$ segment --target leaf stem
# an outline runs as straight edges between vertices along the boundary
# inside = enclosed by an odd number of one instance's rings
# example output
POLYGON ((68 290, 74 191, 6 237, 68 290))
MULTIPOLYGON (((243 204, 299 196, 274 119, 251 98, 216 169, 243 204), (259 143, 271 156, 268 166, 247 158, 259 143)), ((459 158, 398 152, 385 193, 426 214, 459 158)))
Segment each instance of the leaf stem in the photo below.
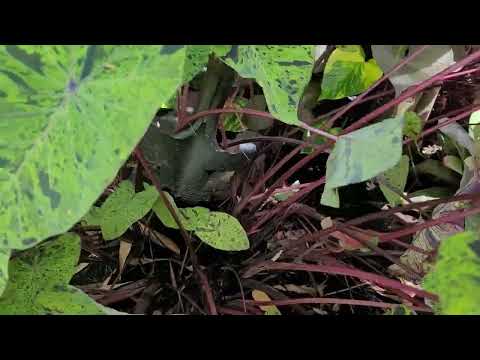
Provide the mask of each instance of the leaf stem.
POLYGON ((159 193, 162 200, 174 219, 186 244, 193 266, 196 270, 197 275, 199 279, 206 297, 207 302, 209 309, 209 313, 212 315, 217 315, 217 311, 213 297, 212 290, 208 284, 208 280, 198 264, 198 260, 192 246, 190 237, 183 225, 177 213, 164 193, 161 185, 158 179, 153 172, 147 161, 145 159, 140 148, 137 147, 134 152, 138 160, 145 171, 148 177, 152 182, 159 193))

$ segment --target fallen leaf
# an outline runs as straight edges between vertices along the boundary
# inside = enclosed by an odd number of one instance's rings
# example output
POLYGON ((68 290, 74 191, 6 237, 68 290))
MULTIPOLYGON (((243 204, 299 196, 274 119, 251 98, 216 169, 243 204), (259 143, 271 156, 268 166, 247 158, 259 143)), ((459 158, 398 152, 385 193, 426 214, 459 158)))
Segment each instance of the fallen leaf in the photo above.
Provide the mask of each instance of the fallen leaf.
POLYGON ((128 256, 131 250, 132 244, 130 242, 123 240, 120 241, 119 256, 119 277, 121 276, 124 267, 128 256))
MULTIPOLYGON (((281 315, 281 313, 278 308, 274 305, 266 305, 264 306, 259 306, 261 310, 265 311, 265 315, 281 315)), ((255 301, 271 301, 271 298, 265 293, 259 290, 253 290, 252 292, 252 296, 255 301)))

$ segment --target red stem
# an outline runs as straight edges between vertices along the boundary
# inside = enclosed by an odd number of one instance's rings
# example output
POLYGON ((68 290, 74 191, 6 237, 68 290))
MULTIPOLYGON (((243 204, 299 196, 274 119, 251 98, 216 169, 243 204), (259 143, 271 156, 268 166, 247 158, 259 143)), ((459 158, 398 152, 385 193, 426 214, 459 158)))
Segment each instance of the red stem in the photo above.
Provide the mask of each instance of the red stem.
POLYGON ((343 115, 351 108, 357 104, 369 93, 378 86, 386 80, 393 74, 416 57, 428 47, 428 45, 423 45, 414 52, 401 61, 393 68, 386 74, 372 85, 372 86, 359 96, 352 102, 343 110, 339 112, 329 120, 327 124, 328 128, 332 127, 334 122, 343 115))
POLYGON ((446 75, 451 73, 480 58, 480 49, 460 61, 450 66, 449 67, 417 85, 410 88, 405 91, 397 98, 380 107, 366 115, 344 130, 341 135, 351 132, 365 125, 379 116, 391 108, 401 103, 405 100, 411 97, 442 79, 446 75))
POLYGON ((480 213, 480 207, 465 210, 455 211, 446 215, 440 217, 436 219, 432 219, 420 224, 415 225, 395 231, 384 234, 380 234, 379 237, 380 239, 385 241, 391 239, 397 238, 412 234, 424 229, 440 224, 451 222, 460 219, 479 213, 480 213))
POLYGON ((408 293, 412 293, 420 297, 432 299, 436 301, 438 298, 436 295, 414 287, 405 285, 398 281, 378 275, 363 271, 340 266, 328 265, 300 264, 268 261, 264 261, 249 268, 243 275, 244 278, 250 277, 264 270, 279 271, 303 271, 324 273, 328 274, 349 276, 376 283, 381 286, 388 288, 398 289, 408 293))
MULTIPOLYGON (((261 301, 247 300, 246 303, 248 304, 262 306, 274 305, 277 306, 283 306, 301 304, 341 304, 358 306, 362 306, 384 308, 393 308, 401 305, 400 304, 372 301, 350 299, 334 298, 296 298, 298 299, 279 300, 261 301)), ((422 312, 433 313, 432 309, 425 307, 407 306, 413 310, 422 312)))
POLYGON ((419 203, 415 203, 390 209, 369 214, 338 224, 338 223, 331 227, 311 234, 292 242, 292 246, 298 246, 300 243, 318 241, 322 240, 331 233, 336 231, 340 231, 345 228, 351 226, 355 226, 378 219, 385 218, 398 212, 403 212, 415 209, 421 209, 433 207, 441 204, 460 201, 471 201, 480 198, 480 194, 463 194, 443 199, 431 200, 419 203))
POLYGON ((277 119, 274 117, 270 113, 251 109, 243 109, 225 108, 220 109, 212 109, 203 111, 196 113, 185 119, 184 123, 179 126, 176 131, 179 132, 187 126, 192 123, 196 120, 200 118, 216 114, 229 113, 240 113, 254 116, 261 117, 268 119, 277 119))

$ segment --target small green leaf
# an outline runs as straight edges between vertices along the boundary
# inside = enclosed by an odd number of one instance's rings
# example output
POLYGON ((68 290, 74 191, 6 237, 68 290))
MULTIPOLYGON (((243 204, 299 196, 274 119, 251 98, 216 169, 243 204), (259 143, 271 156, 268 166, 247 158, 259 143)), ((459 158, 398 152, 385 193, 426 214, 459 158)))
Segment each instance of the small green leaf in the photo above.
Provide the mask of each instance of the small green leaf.
POLYGON ((4 293, 0 300, 0 315, 42 315, 47 314, 92 315, 106 314, 102 307, 80 290, 72 286, 68 285, 75 272, 80 253, 80 237, 75 234, 65 234, 52 241, 43 243, 29 250, 23 252, 10 260, 10 278, 4 293))
POLYGON ((158 197, 158 193, 154 187, 150 186, 144 191, 135 194, 134 187, 130 181, 122 181, 113 194, 110 195, 100 208, 96 207, 92 207, 90 211, 83 219, 89 225, 100 225, 104 240, 111 240, 120 237, 133 224, 145 216, 156 201, 158 197))
MULTIPOLYGON (((390 184, 400 191, 403 192, 405 188, 407 180, 409 169, 409 158, 407 155, 403 155, 398 163, 392 168, 388 170, 384 173, 384 177, 388 182, 390 184)), ((385 197, 391 206, 396 206, 402 203, 402 198, 397 194, 384 185, 380 184, 380 188, 385 197)))
POLYGON ((298 105, 303 92, 311 77, 314 60, 314 46, 310 45, 239 45, 235 45, 223 60, 244 78, 254 78, 262 88, 271 114, 283 122, 294 125, 299 123, 297 112, 298 105))
MULTIPOLYGON (((174 218, 165 204, 162 198, 158 197, 157 201, 153 204, 152 208, 154 212, 159 219, 166 227, 175 229, 179 229, 179 228, 174 218)), ((195 220, 190 221, 190 219, 185 217, 181 211, 177 206, 173 198, 169 193, 164 191, 166 197, 178 216, 182 224, 186 230, 192 230, 196 227, 192 224, 195 220)))
POLYGON ((423 124, 422 120, 416 113, 411 111, 407 111, 404 116, 405 120, 405 122, 403 130, 403 134, 407 137, 412 139, 416 139, 422 130, 423 124))
POLYGON ((321 203, 330 206, 336 202, 332 192, 327 192, 327 189, 334 189, 339 187, 364 181, 369 179, 389 169, 394 166, 399 162, 402 152, 402 139, 403 117, 399 117, 385 120, 376 124, 368 126, 343 136, 339 137, 327 161, 326 180, 325 188, 321 203))
POLYGON ((206 221, 198 223, 195 233, 202 241, 215 248, 220 250, 231 251, 236 251, 247 250, 250 246, 246 232, 236 218, 228 214, 220 212, 211 212, 206 221))
POLYGON ((425 278, 423 282, 423 286, 425 290, 435 293, 439 296, 439 302, 436 307, 436 311, 440 314, 445 315, 480 315, 480 239, 472 232, 464 232, 452 236, 442 241, 439 248, 439 255, 436 263, 433 269, 425 278))
POLYGON ((336 208, 339 208, 340 204, 338 187, 333 189, 325 186, 322 195, 321 200, 321 204, 324 205, 336 208))
MULTIPOLYGON (((201 240, 211 246, 219 250, 234 251, 245 250, 249 248, 249 241, 246 232, 236 218, 228 214, 220 212, 212 212, 208 209, 203 207, 177 208, 173 199, 168 193, 165 193, 173 207, 174 207, 181 220, 182 224, 186 230, 194 231, 196 236, 201 240)), ((158 201, 154 204, 153 209, 155 213, 165 226, 176 229, 179 229, 173 218, 166 207, 159 198, 158 201)))
POLYGON ((320 99, 338 99, 359 94, 366 90, 383 75, 382 71, 373 58, 366 62, 363 50, 360 45, 346 45, 348 46, 339 47, 333 51, 329 58, 325 67, 324 76, 322 82, 322 90, 320 99))

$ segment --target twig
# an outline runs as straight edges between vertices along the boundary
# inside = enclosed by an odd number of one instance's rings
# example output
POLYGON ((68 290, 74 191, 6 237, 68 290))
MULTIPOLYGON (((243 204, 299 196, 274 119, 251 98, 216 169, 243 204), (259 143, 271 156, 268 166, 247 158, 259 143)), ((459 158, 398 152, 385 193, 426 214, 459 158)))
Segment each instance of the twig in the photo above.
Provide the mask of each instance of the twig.
POLYGON ((208 280, 202 271, 200 267, 191 243, 191 240, 189 235, 185 229, 177 213, 164 193, 161 185, 158 179, 154 174, 148 163, 144 158, 141 150, 137 147, 134 153, 147 174, 148 177, 154 185, 159 193, 160 197, 174 219, 178 227, 188 249, 193 266, 196 270, 196 273, 202 285, 202 289, 204 290, 210 314, 213 315, 217 315, 217 312, 211 289, 208 284, 208 280))
POLYGON ((438 299, 437 295, 425 291, 414 287, 405 285, 398 281, 374 274, 363 271, 345 267, 330 265, 297 264, 291 263, 266 261, 261 262, 261 263, 253 265, 244 272, 243 277, 246 278, 251 277, 262 271, 306 271, 324 273, 328 274, 349 276, 358 278, 362 280, 376 283, 381 286, 401 290, 408 293, 409 292, 421 297, 431 299, 436 301, 438 299))

